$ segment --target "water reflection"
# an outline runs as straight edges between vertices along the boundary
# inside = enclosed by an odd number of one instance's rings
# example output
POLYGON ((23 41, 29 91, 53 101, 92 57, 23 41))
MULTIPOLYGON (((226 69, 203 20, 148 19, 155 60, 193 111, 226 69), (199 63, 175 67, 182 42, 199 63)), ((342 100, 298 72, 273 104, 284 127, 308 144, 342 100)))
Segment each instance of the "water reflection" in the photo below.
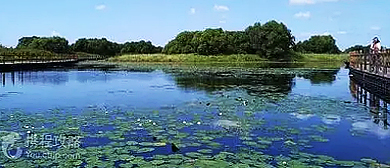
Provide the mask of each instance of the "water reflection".
POLYGON ((301 77, 302 77, 306 79, 310 80, 311 84, 332 84, 336 79, 336 75, 339 71, 341 69, 337 69, 335 70, 314 70, 309 73, 299 74, 296 76, 301 77))
POLYGON ((68 77, 67 73, 63 73, 54 71, 14 71, 10 72, 2 72, 1 75, 2 86, 4 87, 7 85, 14 85, 35 84, 39 84, 37 83, 44 84, 60 85, 69 81, 69 77, 68 77))
MULTIPOLYGON (((88 106, 87 112, 84 116, 77 113, 78 120, 69 120, 65 121, 66 117, 62 120, 49 120, 59 125, 64 126, 57 130, 81 127, 86 122, 88 126, 99 125, 116 128, 115 130, 99 133, 99 127, 90 134, 95 135, 97 131, 100 136, 123 140, 119 135, 124 135, 128 132, 137 133, 131 135, 149 136, 149 134, 142 135, 137 132, 141 126, 155 135, 171 135, 176 137, 186 144, 192 144, 196 141, 207 145, 206 141, 198 141, 206 137, 219 137, 223 132, 200 132, 209 125, 236 129, 238 125, 244 130, 241 139, 254 129, 266 134, 260 134, 256 132, 247 139, 253 138, 254 143, 264 141, 258 141, 257 137, 282 138, 282 142, 271 142, 270 150, 279 150, 275 155, 282 154, 290 148, 282 144, 294 144, 300 148, 310 148, 304 152, 329 155, 345 160, 360 159, 363 155, 381 158, 381 160, 388 160, 387 155, 379 153, 385 149, 386 145, 381 145, 376 139, 366 140, 369 138, 351 137, 349 132, 342 132, 351 128, 360 131, 367 131, 383 137, 390 135, 387 129, 387 113, 383 113, 383 108, 377 108, 380 104, 377 99, 372 101, 372 117, 369 118, 366 111, 355 103, 341 99, 332 99, 328 96, 340 91, 350 99, 347 86, 348 76, 341 77, 337 82, 341 81, 342 87, 335 85, 315 86, 310 89, 311 93, 304 94, 294 89, 301 87, 308 87, 310 80, 319 83, 331 83, 337 79, 333 77, 338 70, 315 71, 286 69, 278 70, 273 69, 259 70, 233 70, 225 69, 220 71, 202 70, 194 70, 187 72, 179 70, 167 74, 159 72, 146 71, 135 68, 129 69, 133 72, 107 70, 101 71, 87 70, 89 71, 74 70, 67 72, 55 72, 49 71, 45 73, 58 73, 70 79, 66 85, 52 87, 49 83, 44 86, 30 86, 7 88, 3 91, 22 91, 23 95, 5 97, 1 100, 2 108, 11 108, 16 107, 30 111, 45 110, 54 107, 74 107, 78 109, 88 106), (184 92, 176 87, 183 89, 200 90, 210 92, 222 90, 218 92, 231 97, 223 96, 214 93, 208 94, 201 92, 184 92), (178 138, 177 133, 187 133, 186 129, 199 133, 182 138, 178 138), (323 91, 325 87, 332 91, 324 91, 325 96, 316 96, 311 92, 318 90, 323 91), (286 98, 275 103, 267 98, 280 97, 286 98), (182 120, 195 125, 183 129, 182 120), (299 75, 309 80, 300 80, 294 78, 299 75), (152 125, 152 120, 158 124, 159 128, 152 125), (121 107, 116 110, 111 110, 112 106, 121 107), (319 145, 317 141, 330 141, 319 145), (145 123, 138 126, 139 122, 145 119, 145 123), (382 122, 385 128, 378 127, 382 122), (353 121, 352 128, 348 121, 353 121), (125 117, 121 116, 126 110, 125 117), (170 129, 159 130, 166 127, 170 129), (363 154, 357 150, 365 151, 363 154)), ((218 149, 224 150, 228 147, 234 150, 241 145, 241 141, 236 140, 231 144, 232 139, 214 140, 226 146, 218 149)), ((17 71, 14 76, 7 74, 7 85, 11 85, 13 80, 17 84, 17 71)), ((180 148, 193 152, 200 148, 180 148)), ((356 91, 350 91, 358 93, 357 86, 353 84, 356 91)), ((99 144, 107 145, 107 141, 99 144)))
MULTIPOLYGON (((37 84, 44 84, 61 85, 67 83, 72 76, 75 76, 76 80, 81 83, 92 82, 97 81, 106 82, 118 78, 117 73, 115 66, 110 67, 106 66, 100 67, 94 67, 82 65, 83 66, 72 67, 72 69, 55 68, 48 69, 45 71, 18 71, 4 72, 0 72, 0 80, 3 87, 10 85, 14 86, 14 85, 37 84), (71 69, 74 73, 68 73, 71 69)), ((124 71, 129 72, 150 73, 156 70, 154 69, 127 69, 124 71)), ((136 78, 147 80, 151 80, 153 78, 150 76, 143 76, 141 75, 136 78)))
MULTIPOLYGON (((374 94, 370 92, 369 87, 363 87, 357 84, 357 81, 351 77, 350 82, 350 92, 353 97, 356 98, 356 101, 368 107, 368 109, 371 119, 372 123, 379 125, 380 125, 382 129, 388 130, 389 125, 387 116, 389 112, 388 109, 388 100, 384 100, 380 97, 384 97, 381 95, 374 94)), ((361 127, 368 127, 369 125, 370 124, 357 123, 359 124, 354 124, 361 127)), ((387 131, 389 135, 390 135, 390 131, 387 131)))
POLYGON ((189 72, 171 73, 177 85, 182 88, 188 89, 203 90, 209 92, 217 91, 226 88, 236 88, 238 87, 247 90, 249 94, 255 94, 260 95, 266 93, 279 93, 287 95, 295 85, 294 77, 302 77, 309 80, 313 84, 332 84, 336 79, 336 75, 339 71, 339 68, 334 70, 306 70, 302 72, 278 73, 274 73, 270 70, 271 73, 258 72, 222 71, 203 71, 189 72))
POLYGON ((208 92, 218 91, 223 88, 235 88, 239 87, 248 91, 249 94, 258 94, 256 95, 267 93, 279 93, 288 94, 291 90, 295 83, 294 79, 295 75, 293 74, 238 74, 235 72, 228 72, 201 72, 183 73, 179 73, 173 74, 175 82, 179 87, 187 89, 204 90, 208 92))
POLYGON ((79 82, 84 83, 88 82, 99 81, 106 82, 112 79, 112 78, 108 72, 90 71, 78 71, 76 75, 76 80, 79 82))

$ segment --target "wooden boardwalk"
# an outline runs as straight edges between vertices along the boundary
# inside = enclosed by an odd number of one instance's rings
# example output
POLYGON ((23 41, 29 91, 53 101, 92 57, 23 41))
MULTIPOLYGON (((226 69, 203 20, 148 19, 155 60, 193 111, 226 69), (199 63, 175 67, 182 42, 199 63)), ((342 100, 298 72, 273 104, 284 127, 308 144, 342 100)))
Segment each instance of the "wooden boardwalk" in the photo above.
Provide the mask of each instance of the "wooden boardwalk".
POLYGON ((40 64, 55 63, 59 63, 74 62, 78 62, 78 59, 65 59, 61 60, 28 60, 22 61, 24 60, 14 61, 5 61, 1 63, 0 62, 0 66, 3 65, 8 65, 25 64, 40 64))
POLYGON ((350 55, 350 68, 359 71, 374 75, 381 76, 381 77, 390 78, 390 50, 382 50, 379 54, 367 53, 361 52, 363 51, 355 52, 351 52, 350 55))
POLYGON ((10 70, 32 68, 39 67, 54 66, 52 65, 58 66, 72 64, 76 63, 80 61, 91 60, 98 60, 107 58, 107 57, 99 55, 93 54, 85 54, 81 55, 71 54, 56 54, 58 55, 50 56, 19 56, 15 55, 9 56, 0 56, 0 71, 10 70))
POLYGON ((359 52, 350 52, 350 75, 353 80, 365 89, 370 90, 377 95, 382 99, 386 100, 390 100, 390 50, 383 50, 378 54, 359 52))
POLYGON ((356 98, 358 102, 368 106, 370 110, 369 110, 372 117, 373 122, 380 125, 387 130, 390 126, 387 116, 390 114, 388 109, 390 101, 390 50, 382 50, 379 54, 369 53, 365 53, 361 51, 357 52, 350 52, 350 88, 352 95, 356 98))

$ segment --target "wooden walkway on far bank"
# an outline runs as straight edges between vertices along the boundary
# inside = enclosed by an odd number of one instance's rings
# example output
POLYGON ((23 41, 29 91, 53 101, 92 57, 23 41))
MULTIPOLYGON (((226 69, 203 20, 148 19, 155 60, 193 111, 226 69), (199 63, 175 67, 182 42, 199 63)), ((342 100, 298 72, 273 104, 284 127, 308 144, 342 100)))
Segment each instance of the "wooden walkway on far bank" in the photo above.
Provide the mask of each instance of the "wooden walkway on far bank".
POLYGON ((22 61, 24 60, 20 61, 8 61, 0 62, 0 66, 3 65, 8 65, 25 64, 37 64, 54 63, 59 63, 74 62, 78 62, 78 59, 61 59, 59 60, 28 60, 22 61))
POLYGON ((0 70, 28 67, 52 65, 62 65, 76 63, 80 61, 91 60, 98 60, 108 58, 100 55, 91 54, 89 55, 84 55, 80 56, 76 54, 57 54, 59 55, 49 56, 14 56, 16 55, 8 56, 0 56, 0 70))

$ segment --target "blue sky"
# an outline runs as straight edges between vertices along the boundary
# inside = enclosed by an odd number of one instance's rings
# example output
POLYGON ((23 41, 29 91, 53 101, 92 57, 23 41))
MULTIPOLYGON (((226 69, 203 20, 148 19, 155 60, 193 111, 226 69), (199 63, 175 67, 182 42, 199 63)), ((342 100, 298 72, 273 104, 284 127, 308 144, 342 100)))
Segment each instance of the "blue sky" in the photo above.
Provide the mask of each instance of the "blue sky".
POLYGON ((1 0, 0 7, 0 43, 6 46, 15 46, 18 39, 24 36, 48 36, 57 35, 67 38, 71 44, 79 38, 104 37, 110 40, 121 43, 128 41, 149 40, 154 44, 163 46, 180 32, 186 30, 201 30, 211 27, 221 27, 226 30, 242 30, 256 22, 264 23, 271 20, 275 20, 286 24, 298 41, 308 39, 311 35, 330 34, 336 38, 338 46, 343 49, 356 44, 369 44, 374 36, 378 35, 384 45, 390 46, 390 34, 385 31, 390 30, 390 0, 65 0, 61 1, 53 0, 1 0))

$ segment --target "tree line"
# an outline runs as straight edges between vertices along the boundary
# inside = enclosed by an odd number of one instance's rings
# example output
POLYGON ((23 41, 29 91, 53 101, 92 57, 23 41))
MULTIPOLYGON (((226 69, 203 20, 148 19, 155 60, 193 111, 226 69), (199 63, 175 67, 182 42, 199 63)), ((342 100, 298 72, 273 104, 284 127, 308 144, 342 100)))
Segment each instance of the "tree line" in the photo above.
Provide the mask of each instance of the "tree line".
POLYGON ((163 53, 168 54, 175 54, 196 53, 202 55, 235 54, 256 54, 271 60, 289 60, 297 53, 324 53, 335 54, 342 53, 336 44, 336 40, 330 35, 319 35, 310 37, 308 40, 295 44, 295 38, 291 33, 291 32, 283 23, 279 23, 275 21, 270 21, 262 25, 261 23, 256 23, 242 31, 223 31, 221 28, 217 29, 207 29, 203 31, 185 31, 179 34, 163 48, 163 53))
POLYGON ((268 59, 288 59, 293 55, 294 37, 291 32, 283 23, 279 23, 275 21, 271 21, 261 25, 260 23, 256 23, 252 26, 250 26, 243 31, 225 31, 221 28, 217 29, 207 29, 203 31, 186 31, 178 34, 176 38, 169 42, 163 49, 163 53, 168 54, 177 54, 194 53, 202 55, 237 54, 257 54, 268 59))
POLYGON ((74 54, 79 52, 93 54, 97 54, 107 56, 112 56, 124 54, 142 54, 161 53, 163 48, 158 46, 154 46, 150 41, 146 41, 142 40, 138 42, 127 42, 123 44, 119 44, 108 40, 105 38, 97 39, 99 38, 92 38, 88 39, 84 38, 79 39, 73 44, 69 45, 68 40, 62 37, 41 37, 34 36, 30 37, 23 37, 19 39, 16 48, 7 48, 0 45, 0 55, 34 55, 47 56, 57 54, 74 54))
MULTIPOLYGON (((70 45, 67 39, 60 37, 39 37, 35 36, 29 37, 23 37, 18 40, 18 44, 15 49, 4 47, 0 45, 0 54, 20 54, 19 51, 25 54, 38 53, 42 54, 55 53, 62 53, 71 54, 80 52, 100 55, 111 56, 126 54, 151 54, 155 53, 174 54, 182 54, 193 53, 201 55, 218 55, 241 54, 256 54, 267 59, 284 60, 288 60, 298 53, 326 53, 333 54, 342 53, 336 44, 336 40, 330 35, 319 35, 313 36, 306 40, 295 43, 295 37, 291 34, 291 30, 285 25, 272 20, 264 24, 256 23, 241 31, 227 31, 220 28, 214 29, 210 28, 202 31, 186 31, 179 33, 176 37, 163 47, 155 46, 149 41, 128 42, 121 44, 107 40, 106 38, 84 38, 78 39, 75 43, 70 45)), ((368 49, 364 46, 354 46, 344 51, 345 52, 361 49, 368 49)))
POLYGON ((333 54, 337 54, 341 53, 340 49, 338 48, 336 44, 336 40, 330 35, 322 35, 324 36, 318 35, 314 35, 316 36, 311 36, 309 39, 302 42, 298 42, 295 46, 294 50, 298 52, 305 53, 322 53, 333 54))

